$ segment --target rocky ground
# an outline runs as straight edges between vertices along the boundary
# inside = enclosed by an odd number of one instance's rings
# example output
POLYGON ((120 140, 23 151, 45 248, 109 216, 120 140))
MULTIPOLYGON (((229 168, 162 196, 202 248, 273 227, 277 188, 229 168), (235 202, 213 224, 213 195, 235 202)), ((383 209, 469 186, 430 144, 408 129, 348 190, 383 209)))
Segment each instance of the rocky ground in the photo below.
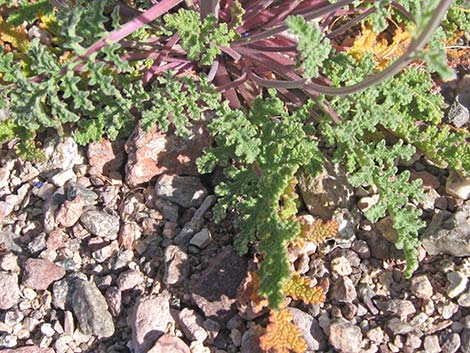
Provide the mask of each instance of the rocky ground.
MULTIPOLYGON (((46 160, 40 163, 23 162, 13 157, 10 146, 3 146, 0 158, 0 352, 36 353, 95 352, 180 353, 260 353, 257 342, 258 328, 267 324, 267 312, 254 312, 249 304, 237 300, 237 293, 252 265, 250 258, 238 256, 231 246, 236 230, 230 220, 218 225, 213 223, 211 209, 216 200, 212 187, 221 176, 199 176, 194 163, 202 148, 211 142, 203 127, 194 127, 194 139, 185 140, 153 130, 147 134, 138 128, 127 141, 97 143, 81 149, 70 139, 45 138, 46 160)), ((294 269, 317 280, 327 279, 330 283, 327 301, 321 305, 305 305, 291 301, 290 309, 311 351, 356 353, 393 352, 470 352, 470 201, 470 182, 435 166, 419 154, 410 162, 403 163, 402 168, 411 170, 413 178, 423 178, 428 200, 419 205, 428 224, 420 251, 420 267, 411 280, 403 278, 404 261, 390 241, 395 236, 387 218, 372 226, 360 213, 378 200, 373 190, 353 189, 344 184, 344 175, 331 166, 316 180, 301 180, 300 187, 305 203, 303 212, 319 216, 332 216, 341 225, 338 236, 317 248, 310 246, 290 254, 294 269)), ((463 79, 446 90, 452 107, 447 119, 457 127, 469 128, 470 79, 463 79)))

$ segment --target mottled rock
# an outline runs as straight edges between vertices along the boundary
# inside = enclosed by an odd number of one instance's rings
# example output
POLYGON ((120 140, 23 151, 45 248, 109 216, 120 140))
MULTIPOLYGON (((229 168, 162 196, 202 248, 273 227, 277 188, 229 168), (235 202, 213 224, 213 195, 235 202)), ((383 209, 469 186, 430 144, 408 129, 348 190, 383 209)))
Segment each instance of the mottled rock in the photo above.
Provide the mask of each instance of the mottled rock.
POLYGON ((129 270, 120 274, 117 281, 117 285, 120 290, 123 291, 131 289, 143 283, 144 281, 144 276, 140 271, 136 270, 129 270))
POLYGON ((99 236, 109 240, 114 240, 117 238, 120 225, 119 217, 109 214, 103 211, 93 210, 89 210, 82 214, 80 220, 84 228, 93 235, 99 236))
POLYGON ((329 219, 332 217, 334 210, 338 207, 348 208, 353 200, 354 190, 350 185, 343 170, 339 166, 329 163, 325 163, 322 171, 318 176, 314 177, 307 175, 301 175, 299 178, 299 186, 301 194, 309 212, 314 216, 318 216, 324 219, 329 219))
POLYGON ((442 353, 454 353, 458 351, 461 345, 461 341, 460 337, 457 333, 454 333, 450 334, 442 345, 442 353))
POLYGON ((18 284, 18 276, 17 274, 0 271, 0 310, 8 310, 19 302, 20 296, 20 290, 18 284))
POLYGON ((114 287, 110 287, 106 290, 105 294, 105 298, 110 312, 114 317, 120 316, 119 315, 121 311, 122 296, 121 292, 118 288, 114 287))
POLYGON ((451 171, 446 183, 446 193, 459 199, 466 200, 470 199, 470 179, 461 177, 459 174, 454 171, 451 171))
POLYGON ((356 353, 360 352, 361 348, 362 336, 361 329, 349 322, 343 319, 339 319, 333 321, 330 326, 329 333, 329 341, 332 346, 339 351, 351 353, 356 353))
POLYGON ((323 351, 326 347, 326 340, 325 336, 316 319, 310 315, 296 308, 288 308, 293 316, 293 321, 296 326, 301 330, 302 336, 307 344, 309 350, 314 351, 323 351))
POLYGON ((87 335, 93 335, 104 338, 111 337, 114 333, 114 323, 111 314, 109 313, 107 303, 104 297, 94 283, 80 279, 76 279, 73 284, 74 290, 72 296, 72 308, 79 324, 80 330, 87 335))
POLYGON ((88 173, 93 176, 99 176, 116 177, 123 163, 124 157, 124 140, 112 142, 106 139, 102 141, 100 142, 93 142, 88 145, 88 152, 87 154, 90 167, 88 173))
POLYGON ((396 335, 405 335, 411 332, 415 329, 414 326, 411 325, 405 322, 404 322, 397 318, 393 318, 389 320, 388 320, 386 324, 386 327, 391 334, 396 335))
POLYGON ((63 267, 54 264, 47 260, 43 259, 33 259, 31 258, 26 260, 23 268, 22 285, 38 290, 45 290, 54 282, 60 279, 65 276, 65 271, 63 267))
POLYGON ((130 323, 132 332, 132 345, 135 353, 147 353, 150 348, 154 345, 155 341, 165 333, 169 324, 174 324, 174 321, 170 312, 170 306, 169 302, 170 294, 165 292, 157 296, 141 297, 137 300, 130 319, 130 323))
POLYGON ((454 298, 464 292, 467 286, 468 282, 468 278, 462 274, 463 273, 453 271, 446 274, 447 278, 449 282, 449 284, 447 288, 447 293, 450 298, 454 298))
POLYGON ((97 203, 98 196, 95 192, 89 189, 85 186, 79 183, 75 182, 68 182, 64 188, 65 195, 67 200, 71 201, 77 199, 75 198, 80 198, 83 202, 85 206, 92 206, 97 203))
POLYGON ((180 175, 198 175, 196 164, 196 159, 202 155, 202 150, 206 147, 211 145, 212 140, 206 128, 200 124, 193 124, 192 131, 192 136, 188 138, 179 137, 171 133, 161 133, 156 126, 146 132, 138 125, 126 143, 125 148, 128 155, 128 161, 126 167, 126 180, 129 185, 133 186, 150 181, 155 176, 165 173, 172 173, 180 175))
POLYGON ((165 250, 164 258, 165 264, 165 271, 163 279, 163 283, 174 285, 182 282, 187 276, 189 269, 189 263, 187 254, 181 247, 173 245, 169 245, 165 250))
POLYGON ((23 253, 23 250, 20 244, 21 244, 19 240, 20 236, 21 235, 8 231, 0 231, 0 243, 7 249, 5 250, 9 250, 18 255, 23 253))
POLYGON ((137 223, 133 222, 125 222, 120 228, 118 238, 118 242, 121 247, 125 249, 130 250, 134 249, 134 245, 137 240, 141 238, 142 232, 140 227, 137 223))
POLYGON ((204 228, 204 229, 194 235, 191 239, 189 243, 191 245, 193 245, 201 249, 207 247, 210 243, 212 239, 210 231, 206 228, 204 228))
POLYGON ((432 297, 433 293, 433 288, 427 276, 426 275, 422 275, 415 277, 411 280, 411 282, 410 291, 417 297, 423 299, 429 299, 432 297))
POLYGON ((83 156, 80 155, 77 144, 72 137, 61 138, 55 137, 45 142, 43 150, 45 159, 35 165, 43 174, 51 171, 72 169, 75 164, 83 164, 83 156))
POLYGON ((84 202, 81 198, 78 197, 71 201, 66 200, 62 206, 60 207, 58 212, 56 216, 56 220, 58 224, 64 227, 72 227, 80 218, 83 212, 84 202))
POLYGON ((225 322, 228 318, 233 316, 236 311, 237 288, 246 276, 248 264, 246 259, 238 256, 231 248, 227 247, 213 259, 205 271, 201 274, 201 278, 193 281, 192 286, 193 290, 192 297, 197 306, 201 309, 205 316, 221 323, 225 322))
POLYGON ((203 326, 204 319, 193 310, 185 308, 178 314, 178 323, 181 329, 187 338, 192 341, 196 340, 202 342, 206 339, 208 335, 206 331, 203 326))
POLYGON ((334 283, 334 287, 332 291, 335 299, 339 302, 351 303, 353 301, 357 298, 357 293, 353 281, 348 277, 341 277, 334 283))
POLYGON ((352 269, 351 265, 346 257, 342 256, 338 256, 333 259, 332 260, 330 265, 333 272, 339 276, 347 276, 351 274, 352 273, 352 269))
POLYGON ((201 205, 208 193, 207 189, 202 185, 198 177, 186 176, 181 176, 173 174, 163 174, 157 181, 155 188, 156 196, 173 202, 185 208, 197 207, 201 205))
POLYGON ((455 98, 454 102, 451 105, 448 114, 445 114, 445 119, 456 127, 461 128, 468 124, 470 117, 470 113, 468 107, 467 109, 468 104, 468 100, 469 100, 467 95, 458 94, 455 98))
POLYGON ((422 243, 424 247, 429 255, 448 254, 459 257, 470 256, 470 205, 464 205, 458 209, 456 213, 452 214, 449 212, 437 210, 432 219, 431 223, 422 238, 422 243))
POLYGON ((155 344, 147 353, 193 353, 190 349, 180 338, 173 336, 167 335, 163 335, 165 336, 160 337, 155 344))

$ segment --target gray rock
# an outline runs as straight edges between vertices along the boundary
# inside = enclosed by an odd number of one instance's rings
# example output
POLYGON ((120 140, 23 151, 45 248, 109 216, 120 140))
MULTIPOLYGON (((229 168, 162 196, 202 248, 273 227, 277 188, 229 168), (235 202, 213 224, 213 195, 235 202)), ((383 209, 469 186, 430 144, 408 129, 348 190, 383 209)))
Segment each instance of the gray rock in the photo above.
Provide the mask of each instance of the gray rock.
POLYGON ((288 308, 293 316, 293 321, 296 326, 301 330, 302 336, 307 344, 309 350, 314 351, 323 351, 326 347, 327 343, 326 338, 316 319, 310 315, 296 308, 288 308))
POLYGON ((179 208, 177 204, 161 198, 156 198, 155 202, 154 203, 155 208, 161 213, 163 217, 171 222, 177 222, 179 217, 179 208))
POLYGON ((408 323, 404 322, 397 318, 393 318, 386 322, 386 327, 391 334, 396 335, 405 335, 413 331, 414 327, 408 323))
POLYGON ((353 301, 357 298, 357 293, 353 281, 348 277, 341 277, 335 282, 333 292, 334 298, 339 302, 351 303, 353 301))
POLYGON ((468 282, 468 278, 461 273, 459 272, 454 272, 456 271, 447 273, 447 279, 449 282, 448 288, 447 289, 447 293, 450 298, 454 298, 464 292, 467 286, 468 282))
POLYGON ((111 314, 109 313, 107 303, 104 297, 93 282, 77 279, 73 284, 72 307, 81 331, 86 334, 105 338, 110 337, 114 334, 114 323, 111 314))
POLYGON ((155 190, 156 196, 176 203, 185 208, 197 207, 201 205, 208 193, 207 189, 202 185, 199 178, 190 176, 182 176, 171 174, 165 174, 160 176, 156 183, 155 190))
POLYGON ((453 353, 457 352, 461 345, 461 341, 460 337, 457 333, 454 333, 450 334, 442 345, 442 353, 453 353))
POLYGON ((330 163, 325 163, 322 171, 318 176, 314 177, 307 175, 303 175, 299 176, 299 186, 302 197, 310 214, 326 219, 330 219, 337 207, 347 208, 351 205, 353 198, 354 190, 349 184, 344 171, 339 167, 330 163))
POLYGON ((433 293, 433 288, 427 276, 425 275, 419 275, 421 276, 414 277, 411 281, 410 291, 417 297, 421 299, 429 299, 432 297, 433 293))
POLYGON ((173 245, 169 245, 165 250, 164 258, 165 264, 165 271, 163 281, 166 284, 170 284, 172 285, 180 283, 187 277, 189 269, 189 263, 187 254, 181 247, 173 245))
POLYGON ((458 94, 455 99, 451 106, 447 115, 446 116, 446 120, 451 123, 458 128, 464 127, 469 122, 470 118, 470 114, 468 106, 470 106, 468 97, 466 95, 458 94))
POLYGON ((428 228, 422 238, 422 243, 424 247, 429 255, 448 254, 459 257, 470 256, 470 205, 464 205, 454 214, 444 211, 436 211, 428 228))
POLYGON ((72 303, 73 285, 78 278, 83 281, 87 281, 87 276, 82 273, 73 273, 68 275, 64 278, 58 281, 54 282, 52 289, 52 303, 55 308, 63 310, 72 310, 72 303))
POLYGON ((208 246, 212 240, 210 231, 206 228, 204 228, 204 229, 194 235, 191 239, 189 243, 191 245, 193 245, 201 249, 202 249, 208 246))
POLYGON ((119 229, 120 225, 120 221, 118 217, 107 213, 103 211, 93 210, 85 211, 80 218, 80 220, 84 228, 93 235, 100 236, 109 240, 113 240, 117 239, 119 229))
POLYGON ((78 197, 83 201, 86 206, 91 206, 97 203, 98 195, 93 191, 84 186, 79 183, 73 182, 68 182, 65 186, 65 193, 66 199, 72 201, 78 197))
POLYGON ((470 307, 470 292, 466 292, 462 294, 461 294, 457 301, 459 305, 459 306, 464 307, 470 307))
POLYGON ((329 341, 332 346, 339 351, 344 352, 352 353, 356 353, 360 352, 361 348, 362 336, 361 329, 357 326, 343 319, 339 319, 333 321, 330 326, 329 333, 329 341))
POLYGON ((246 276, 248 265, 247 260, 238 256, 231 248, 227 247, 213 259, 205 271, 202 273, 200 278, 192 281, 192 297, 195 303, 202 311, 206 317, 221 323, 226 321, 233 316, 237 309, 236 307, 237 289, 246 276))
POLYGON ((8 250, 9 250, 18 255, 23 253, 23 249, 20 245, 20 240, 19 242, 20 235, 14 233, 9 231, 0 231, 0 243, 8 250))
POLYGON ((470 329, 468 328, 467 328, 463 330, 461 334, 461 347, 462 353, 470 353, 470 329))
POLYGON ((67 137, 60 139, 57 137, 54 138, 46 142, 43 149, 45 157, 43 162, 37 163, 37 168, 43 173, 54 172, 57 170, 63 170, 72 169, 75 164, 82 164, 84 160, 83 156, 79 153, 77 144, 72 137, 67 137))
POLYGON ((169 324, 174 325, 174 321, 170 312, 170 303, 169 305, 170 295, 166 291, 157 296, 141 297, 137 300, 130 318, 130 324, 132 332, 132 346, 135 353, 147 353, 150 348, 154 345, 155 341, 165 333, 169 324))
POLYGON ((0 271, 0 310, 8 310, 19 302, 20 296, 20 290, 18 284, 18 276, 17 274, 0 271))

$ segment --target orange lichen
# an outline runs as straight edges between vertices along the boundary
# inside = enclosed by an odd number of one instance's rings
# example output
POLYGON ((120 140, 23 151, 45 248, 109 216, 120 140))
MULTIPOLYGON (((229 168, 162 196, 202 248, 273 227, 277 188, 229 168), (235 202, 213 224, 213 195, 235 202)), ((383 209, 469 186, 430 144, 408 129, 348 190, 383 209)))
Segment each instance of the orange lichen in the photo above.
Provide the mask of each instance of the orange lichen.
POLYGON ((262 350, 266 352, 287 353, 303 353, 307 350, 307 345, 305 341, 302 337, 300 329, 292 323, 293 317, 289 310, 286 307, 278 310, 272 310, 270 316, 268 325, 264 334, 260 338, 260 346, 262 350))
POLYGON ((302 276, 295 272, 290 280, 286 281, 284 288, 284 292, 286 296, 289 296, 295 300, 301 300, 307 304, 320 304, 326 300, 325 289, 324 285, 312 286, 312 281, 310 278, 302 276))
POLYGON ((241 312, 246 313, 250 318, 258 317, 269 304, 267 299, 259 295, 259 281, 258 277, 255 272, 248 272, 247 276, 244 282, 239 288, 237 298, 237 302, 240 308, 242 308, 241 312))
POLYGON ((348 53, 358 60, 362 58, 362 56, 368 53, 372 53, 376 64, 376 69, 382 69, 386 67, 390 60, 403 54, 411 41, 412 37, 410 31, 404 30, 400 27, 396 26, 391 42, 378 33, 373 32, 371 27, 364 25, 362 27, 361 35, 356 38, 351 49, 349 49, 348 53))
POLYGON ((29 47, 29 40, 26 29, 24 25, 14 26, 4 21, 2 17, 0 17, 0 42, 2 42, 2 46, 4 46, 4 43, 9 43, 13 49, 15 49, 23 53, 26 53, 29 47))
POLYGON ((333 237, 337 233, 338 229, 338 223, 332 220, 325 222, 319 219, 314 221, 313 223, 309 223, 303 218, 299 218, 301 229, 299 236, 292 242, 292 245, 298 247, 303 247, 306 241, 312 242, 316 244, 320 244, 324 242, 329 238, 333 237))

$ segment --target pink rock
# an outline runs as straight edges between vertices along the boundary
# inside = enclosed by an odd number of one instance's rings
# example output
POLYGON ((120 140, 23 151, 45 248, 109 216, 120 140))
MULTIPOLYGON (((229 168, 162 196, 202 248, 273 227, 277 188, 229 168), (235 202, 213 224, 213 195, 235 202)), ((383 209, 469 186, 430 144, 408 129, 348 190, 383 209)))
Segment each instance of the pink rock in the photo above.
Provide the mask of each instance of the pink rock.
POLYGON ((148 352, 149 353, 189 353, 191 352, 189 348, 180 338, 173 336, 167 335, 162 336, 148 352))
POLYGON ((96 143, 90 143, 88 149, 88 159, 90 167, 89 174, 95 176, 113 176, 120 168, 123 162, 124 156, 124 141, 116 141, 112 142, 108 140, 104 140, 96 143))
POLYGON ((141 237, 142 232, 138 224, 134 222, 130 222, 128 223, 124 223, 120 228, 118 238, 118 242, 121 247, 128 250, 132 250, 134 246, 134 242, 141 237))
POLYGON ((24 347, 11 349, 2 349, 1 348, 0 353, 54 353, 54 350, 51 348, 43 348, 35 346, 28 346, 24 347))
POLYGON ((202 150, 206 147, 211 145, 212 140, 206 128, 195 125, 193 128, 193 137, 189 138, 185 138, 179 137, 171 133, 164 134, 155 127, 148 132, 144 131, 139 125, 135 130, 127 142, 125 147, 128 154, 128 162, 126 166, 126 180, 129 185, 134 186, 148 182, 154 177, 163 173, 172 173, 180 175, 197 175, 196 159, 202 155, 202 150))
POLYGON ((75 225, 79 219, 83 212, 84 202, 80 197, 76 197, 73 201, 66 200, 61 206, 56 216, 56 220, 61 226, 66 227, 71 227, 75 225))
POLYGON ((67 235, 63 230, 59 229, 56 229, 49 233, 46 243, 48 249, 52 250, 56 250, 63 247, 64 245, 64 240, 66 239, 67 235))
POLYGON ((0 223, 4 223, 3 222, 8 215, 13 211, 14 207, 14 205, 6 201, 0 201, 0 223))
POLYGON ((65 276, 66 271, 60 266, 54 264, 47 260, 43 259, 32 259, 30 258, 25 261, 23 272, 22 285, 33 289, 40 290, 45 290, 55 281, 60 279, 65 276))
POLYGON ((120 274, 117 281, 117 285, 120 290, 123 291, 127 290, 132 289, 137 286, 138 286, 144 282, 144 276, 140 271, 136 270, 129 270, 120 274))

